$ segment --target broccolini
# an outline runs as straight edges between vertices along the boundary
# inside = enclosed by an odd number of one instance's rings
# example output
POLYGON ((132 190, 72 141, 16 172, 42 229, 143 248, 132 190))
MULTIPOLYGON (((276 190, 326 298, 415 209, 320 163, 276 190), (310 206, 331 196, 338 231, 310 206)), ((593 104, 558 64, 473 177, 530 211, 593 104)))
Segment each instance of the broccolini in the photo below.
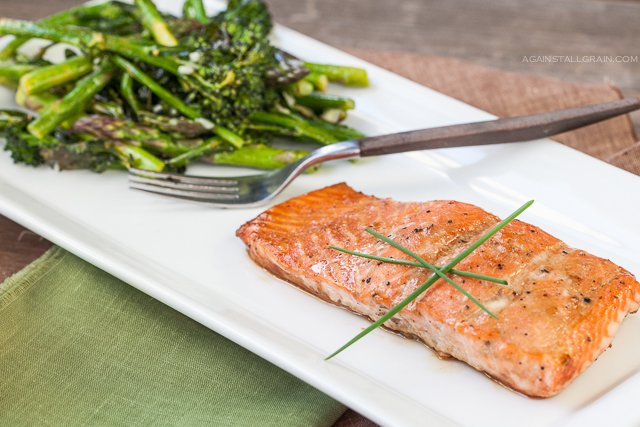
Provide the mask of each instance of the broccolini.
POLYGON ((328 82, 359 86, 367 86, 367 74, 362 69, 304 62, 273 46, 269 38, 273 25, 268 9, 262 0, 230 0, 227 9, 208 17, 201 0, 186 0, 181 18, 159 12, 151 0, 136 0, 134 5, 114 1, 69 9, 37 22, 0 19, 0 35, 15 36, 0 51, 0 84, 16 89, 16 101, 36 114, 5 110, 0 111, 0 135, 6 139, 5 148, 17 162, 35 166, 45 164, 64 169, 84 168, 100 172, 111 169, 135 168, 182 171, 192 161, 260 168, 277 168, 299 159, 307 153, 303 150, 280 149, 269 144, 277 137, 326 144, 363 136, 360 132, 339 123, 355 105, 354 100, 327 94, 328 82), (54 64, 46 59, 45 51, 57 43, 71 45, 74 50, 67 50, 65 59, 54 64), (32 38, 46 39, 50 42, 35 55, 26 54, 22 45, 32 38))

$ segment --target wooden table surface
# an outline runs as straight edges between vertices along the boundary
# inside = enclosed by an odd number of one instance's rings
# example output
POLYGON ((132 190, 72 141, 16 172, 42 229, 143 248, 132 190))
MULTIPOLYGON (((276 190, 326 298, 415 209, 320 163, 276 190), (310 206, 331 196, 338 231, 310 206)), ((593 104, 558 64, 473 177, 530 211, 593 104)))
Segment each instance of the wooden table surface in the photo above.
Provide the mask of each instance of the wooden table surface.
MULTIPOLYGON (((337 47, 375 49, 446 55, 506 70, 551 76, 576 82, 612 84, 620 88, 625 95, 640 96, 640 2, 629 0, 489 0, 450 0, 445 2, 433 0, 268 0, 276 21, 337 47), (575 57, 628 56, 638 58, 633 62, 604 62, 596 59, 578 62, 575 57), (524 57, 557 56, 575 58, 552 62, 524 61, 524 57)), ((17 271, 45 251, 51 243, 0 215, 0 281, 17 271)), ((0 17, 35 19, 83 2, 78 0, 0 0, 0 17)), ((339 425, 365 426, 374 424, 350 411, 340 420, 339 425)), ((632 115, 636 128, 640 130, 640 112, 632 115)))

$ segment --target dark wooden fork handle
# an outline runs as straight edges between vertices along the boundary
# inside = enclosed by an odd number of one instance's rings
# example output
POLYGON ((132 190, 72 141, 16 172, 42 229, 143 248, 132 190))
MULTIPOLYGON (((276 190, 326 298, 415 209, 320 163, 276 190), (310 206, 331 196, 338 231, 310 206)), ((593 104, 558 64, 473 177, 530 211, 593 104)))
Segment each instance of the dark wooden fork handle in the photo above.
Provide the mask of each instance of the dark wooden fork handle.
POLYGON ((640 99, 634 98, 626 98, 621 100, 533 115, 504 118, 488 121, 417 130, 365 138, 360 141, 360 156, 364 157, 428 149, 492 144, 533 140, 547 137, 575 129, 633 111, 640 108, 640 99))

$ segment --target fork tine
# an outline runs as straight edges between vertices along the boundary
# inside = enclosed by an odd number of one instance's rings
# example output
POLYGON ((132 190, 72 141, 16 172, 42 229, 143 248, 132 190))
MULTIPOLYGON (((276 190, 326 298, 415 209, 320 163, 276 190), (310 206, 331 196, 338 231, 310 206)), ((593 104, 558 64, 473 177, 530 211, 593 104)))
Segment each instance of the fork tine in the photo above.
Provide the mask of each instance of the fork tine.
POLYGON ((237 180, 230 178, 209 177, 199 176, 194 176, 166 173, 142 170, 140 169, 131 168, 129 170, 130 176, 136 176, 151 179, 155 179, 159 181, 169 181, 178 183, 193 184, 225 186, 237 186, 237 180))
POLYGON ((359 141, 351 140, 328 145, 315 150, 305 157, 282 168, 263 173, 232 177, 221 177, 189 176, 167 173, 146 171, 132 168, 129 175, 129 184, 130 188, 153 193, 196 201, 207 202, 218 207, 233 207, 238 208, 256 206, 272 199, 278 194, 296 177, 311 166, 326 161, 359 156, 359 141))
POLYGON ((226 193, 231 194, 239 192, 239 186, 221 186, 218 184, 195 184, 180 182, 176 182, 172 180, 164 180, 156 178, 152 178, 136 175, 130 175, 129 180, 131 183, 144 184, 165 188, 170 188, 180 190, 199 192, 220 193, 226 193))
POLYGON ((183 190, 172 188, 163 187, 155 185, 146 184, 142 183, 130 182, 130 188, 158 194, 191 200, 214 203, 228 203, 239 199, 240 195, 236 193, 232 194, 226 193, 218 193, 194 191, 183 190))

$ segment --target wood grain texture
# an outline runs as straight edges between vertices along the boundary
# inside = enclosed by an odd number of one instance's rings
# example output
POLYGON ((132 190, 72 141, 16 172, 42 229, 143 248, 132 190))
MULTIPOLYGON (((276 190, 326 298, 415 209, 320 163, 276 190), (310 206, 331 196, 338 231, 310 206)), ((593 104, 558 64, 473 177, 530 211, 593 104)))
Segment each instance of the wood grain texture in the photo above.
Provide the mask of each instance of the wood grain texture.
POLYGON ((50 242, 10 220, 5 217, 0 215, 0 283, 5 279, 18 271, 41 255, 51 246, 50 242))

